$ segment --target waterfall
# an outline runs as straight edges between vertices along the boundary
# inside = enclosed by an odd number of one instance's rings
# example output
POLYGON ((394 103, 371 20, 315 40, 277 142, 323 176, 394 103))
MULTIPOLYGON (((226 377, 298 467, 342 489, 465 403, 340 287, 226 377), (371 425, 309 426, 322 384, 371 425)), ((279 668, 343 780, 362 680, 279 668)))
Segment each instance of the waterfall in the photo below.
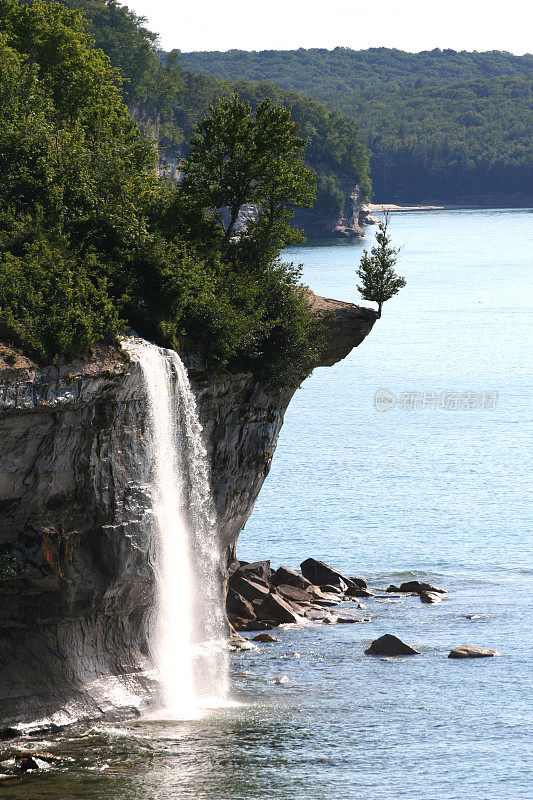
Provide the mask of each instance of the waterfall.
POLYGON ((146 446, 151 460, 151 491, 154 522, 154 568, 157 586, 157 603, 149 637, 152 658, 159 672, 165 716, 184 718, 195 716, 204 707, 223 702, 228 692, 228 672, 223 607, 221 561, 222 556, 216 529, 216 515, 210 488, 208 461, 195 400, 186 369, 176 352, 158 347, 143 340, 130 338, 123 341, 123 347, 140 366, 147 394, 149 415, 146 446))

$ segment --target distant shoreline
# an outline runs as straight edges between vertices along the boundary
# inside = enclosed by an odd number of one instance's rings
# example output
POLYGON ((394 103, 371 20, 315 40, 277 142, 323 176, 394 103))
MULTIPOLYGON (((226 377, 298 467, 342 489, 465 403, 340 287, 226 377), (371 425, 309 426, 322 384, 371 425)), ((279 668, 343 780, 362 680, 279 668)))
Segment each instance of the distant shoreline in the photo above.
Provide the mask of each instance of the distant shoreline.
POLYGON ((399 205, 391 203, 370 203, 363 206, 371 212, 402 212, 425 211, 452 210, 476 210, 491 209, 500 210, 518 208, 528 208, 531 206, 496 206, 474 205, 470 206, 466 205, 399 205))

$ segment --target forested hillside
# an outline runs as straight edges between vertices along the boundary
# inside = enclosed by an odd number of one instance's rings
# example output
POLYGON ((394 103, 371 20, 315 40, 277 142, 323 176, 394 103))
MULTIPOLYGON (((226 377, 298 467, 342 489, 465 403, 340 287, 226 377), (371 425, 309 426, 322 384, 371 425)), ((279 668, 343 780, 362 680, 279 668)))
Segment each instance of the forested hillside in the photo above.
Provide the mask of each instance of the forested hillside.
POLYGON ((359 51, 337 48, 332 51, 322 50, 179 53, 180 63, 186 68, 224 77, 230 76, 253 81, 271 80, 283 88, 305 93, 356 122, 371 153, 371 173, 375 200, 385 202, 530 203, 533 199, 533 155, 531 145, 533 55, 517 56, 502 52, 473 53, 437 50, 415 54, 382 48, 359 51))
MULTIPOLYGON (((314 198, 315 174, 302 162, 306 143, 287 109, 259 101, 255 109, 235 94, 216 104, 197 128, 182 164, 183 181, 171 184, 157 173, 155 145, 133 120, 123 99, 120 74, 86 33, 87 21, 58 2, 0 0, 0 341, 44 365, 75 357, 102 341, 115 342, 129 327, 153 341, 199 356, 211 366, 253 371, 257 377, 277 386, 298 383, 315 365, 320 348, 320 327, 310 309, 306 291, 299 286, 299 270, 279 260, 282 249, 299 238, 290 223, 294 209, 309 206, 314 198), (233 236, 235 219, 245 204, 254 204, 258 214, 241 236, 233 236), (232 212, 229 224, 224 216, 225 208, 232 212)), ((163 71, 141 32, 139 54, 149 69, 124 90, 131 101, 154 105, 150 69, 163 71)), ((188 88, 170 67, 164 87, 172 102, 188 88)), ((169 131, 180 124, 160 94, 157 100, 169 131)))
POLYGON ((299 123, 302 135, 307 138, 306 160, 318 175, 316 211, 332 214, 339 213, 345 200, 340 186, 346 178, 360 186, 363 197, 370 195, 369 162, 367 149, 361 142, 357 126, 334 110, 328 110, 315 100, 292 91, 287 92, 272 84, 260 84, 230 81, 182 70, 177 57, 160 53, 156 46, 156 36, 144 27, 144 22, 126 7, 111 0, 61 0, 64 4, 83 13, 87 32, 124 76, 124 98, 138 119, 155 123, 158 135, 163 137, 163 145, 185 154, 194 127, 206 112, 210 104, 236 91, 255 108, 262 100, 269 98, 278 105, 291 108, 292 118, 299 123))

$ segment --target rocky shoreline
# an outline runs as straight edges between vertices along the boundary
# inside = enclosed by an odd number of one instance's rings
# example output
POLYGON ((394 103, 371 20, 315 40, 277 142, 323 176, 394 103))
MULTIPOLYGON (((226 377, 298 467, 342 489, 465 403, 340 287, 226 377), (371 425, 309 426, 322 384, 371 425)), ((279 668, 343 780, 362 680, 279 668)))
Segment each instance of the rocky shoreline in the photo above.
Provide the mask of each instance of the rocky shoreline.
MULTIPOLYGON (((285 566, 272 570, 270 559, 251 563, 236 560, 230 568, 226 605, 226 609, 232 632, 231 641, 236 649, 245 644, 240 632, 260 632, 251 640, 264 643, 276 641, 267 631, 283 625, 310 622, 328 625, 371 622, 373 617, 361 599, 379 602, 386 602, 401 597, 418 596, 422 604, 437 604, 446 599, 447 591, 420 580, 405 581, 398 586, 393 584, 383 587, 370 587, 364 578, 344 575, 333 567, 313 558, 308 558, 300 564, 300 572, 285 566)), ((365 654, 388 657, 420 654, 421 651, 407 644, 393 634, 385 634, 371 643, 365 654)), ((461 644, 449 653, 448 658, 479 658, 499 655, 498 651, 461 644)))

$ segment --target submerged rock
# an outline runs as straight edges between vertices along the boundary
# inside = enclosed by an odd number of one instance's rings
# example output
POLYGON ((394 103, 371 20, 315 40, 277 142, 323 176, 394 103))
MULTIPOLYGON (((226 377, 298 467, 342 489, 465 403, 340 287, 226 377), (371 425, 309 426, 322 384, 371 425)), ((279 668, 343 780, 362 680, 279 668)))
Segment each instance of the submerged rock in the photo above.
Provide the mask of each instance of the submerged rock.
POLYGON ((385 634, 372 642, 369 648, 364 653, 368 655, 395 656, 420 654, 420 651, 410 646, 394 635, 385 634))
POLYGON ((448 658, 460 659, 471 658, 477 658, 492 657, 500 655, 498 651, 490 649, 467 645, 463 645, 455 648, 449 653, 448 658))

